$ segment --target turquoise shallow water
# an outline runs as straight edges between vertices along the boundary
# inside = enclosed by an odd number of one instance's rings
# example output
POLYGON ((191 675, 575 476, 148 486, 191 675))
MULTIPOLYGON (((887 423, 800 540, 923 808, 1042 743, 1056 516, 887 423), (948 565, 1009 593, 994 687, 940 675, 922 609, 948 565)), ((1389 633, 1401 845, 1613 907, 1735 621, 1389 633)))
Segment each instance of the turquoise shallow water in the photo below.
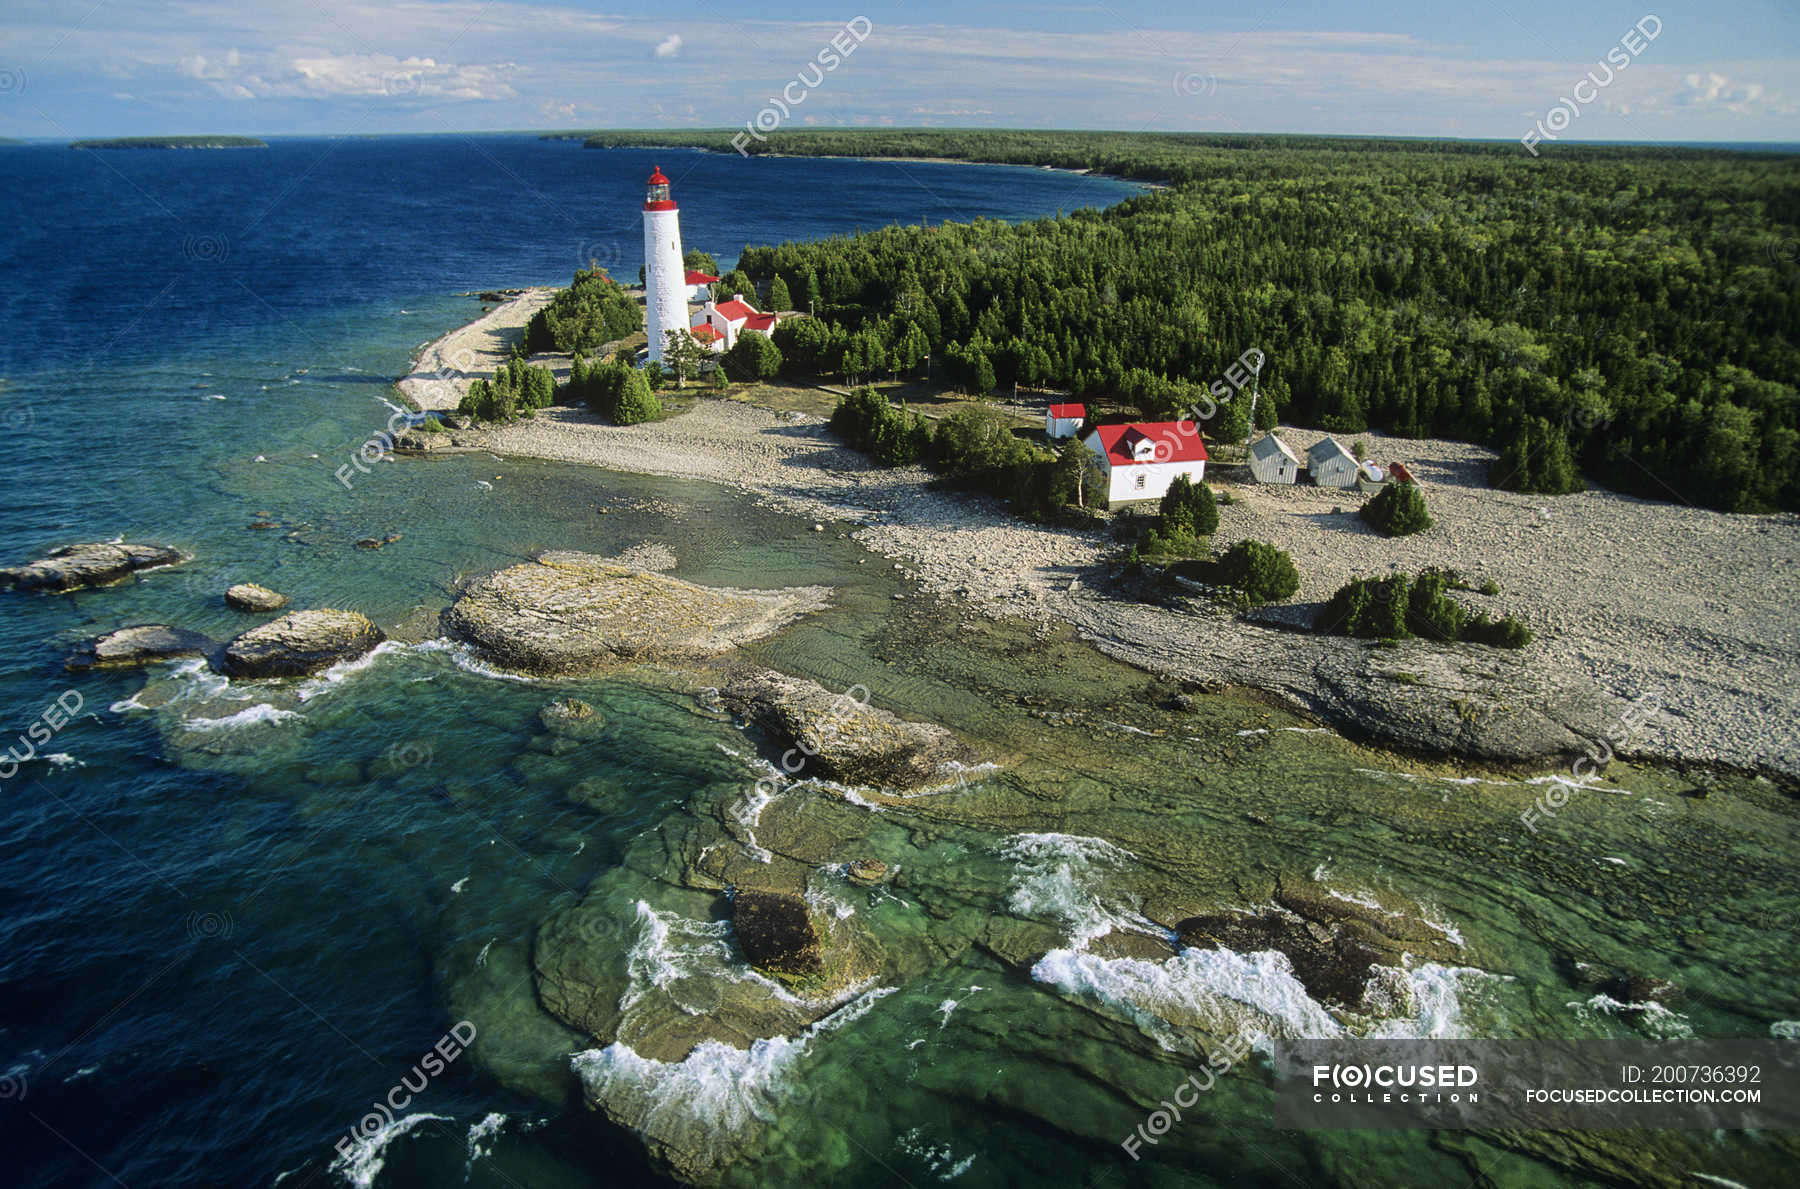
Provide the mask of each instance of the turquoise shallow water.
MULTIPOLYGON (((0 298, 23 331, 4 346, 8 558, 68 539, 162 539, 193 553, 191 564, 71 598, 5 597, 0 698, 13 734, 71 688, 84 712, 3 788, 0 841, 0 1125, 23 1184, 615 1185, 659 1182, 636 1137, 582 1105, 570 1055, 602 1048, 543 1012, 530 965, 545 922, 562 920, 590 943, 605 1001, 649 994, 640 1043, 756 990, 723 931, 721 898, 688 885, 695 850, 724 838, 804 853, 825 912, 879 941, 889 963, 848 1013, 811 1037, 700 1067, 596 1057, 587 1078, 728 1149, 728 1184, 1469 1184, 1615 1184, 1620 1150, 1650 1151, 1664 1167, 1771 1184, 1793 1152, 1765 1136, 1581 1145, 1453 1135, 1295 1135, 1271 1127, 1267 1076, 1252 1058, 1140 1164, 1117 1144, 1195 1064, 1167 1019, 1183 1003, 1272 1029, 1318 1027, 1317 1005, 1225 953, 1180 966, 1078 944, 1106 921, 1266 903, 1277 878, 1313 877, 1346 895, 1399 894, 1462 942, 1457 960, 1418 967, 1413 1028, 1480 1035, 1758 1035, 1797 1017, 1793 804, 1766 784, 1728 777, 1702 802, 1676 773, 1621 773, 1614 792, 1580 794, 1542 837, 1517 824, 1544 786, 1468 777, 1361 749, 1236 696, 1166 710, 1171 689, 1071 642, 910 599, 854 543, 710 486, 479 456, 382 464, 346 491, 331 474, 385 418, 387 385, 417 345, 474 313, 459 289, 560 280, 573 265, 559 240, 614 233, 650 157, 509 138, 283 144, 265 154, 31 155, 8 195, 6 259, 32 281, 0 298), (218 603, 225 584, 255 578, 307 605, 350 606, 421 641, 458 582, 550 547, 610 552, 647 540, 667 544, 694 582, 836 585, 836 608, 748 651, 754 659, 955 727, 1012 757, 1008 770, 918 807, 865 808, 801 784, 755 812, 746 803, 773 752, 697 706, 691 675, 659 670, 570 683, 509 681, 432 642, 384 647, 372 660, 305 683, 225 683, 183 665, 140 674, 66 674, 61 660, 81 638, 131 622, 171 622, 222 637, 252 622, 218 603), (346 1162, 333 1148, 463 1018, 480 1038, 346 1162), (1682 989, 1656 1012, 1606 1000, 1596 982, 1621 971, 1667 978, 1682 989), (538 711, 563 695, 592 702, 607 726, 577 741, 545 729, 538 711), (885 893, 850 892, 831 867, 869 854, 904 873, 885 893), (550 201, 519 202, 509 170, 550 201), (397 533, 376 553, 353 542, 397 533)), ((872 162, 758 162, 662 154, 686 168, 696 246, 831 232, 891 217, 1023 215, 1130 193, 1126 186, 1029 171, 917 165, 923 188, 872 162), (701 196, 733 186, 745 224, 701 196)))

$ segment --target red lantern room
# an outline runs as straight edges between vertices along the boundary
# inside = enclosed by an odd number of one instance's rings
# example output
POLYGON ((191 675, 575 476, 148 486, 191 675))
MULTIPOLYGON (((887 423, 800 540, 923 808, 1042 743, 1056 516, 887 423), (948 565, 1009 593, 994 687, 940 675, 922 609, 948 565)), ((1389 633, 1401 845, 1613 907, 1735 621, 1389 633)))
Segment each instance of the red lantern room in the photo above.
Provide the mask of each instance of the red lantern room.
POLYGON ((677 205, 670 196, 670 181, 657 166, 648 179, 644 210, 676 210, 677 205))

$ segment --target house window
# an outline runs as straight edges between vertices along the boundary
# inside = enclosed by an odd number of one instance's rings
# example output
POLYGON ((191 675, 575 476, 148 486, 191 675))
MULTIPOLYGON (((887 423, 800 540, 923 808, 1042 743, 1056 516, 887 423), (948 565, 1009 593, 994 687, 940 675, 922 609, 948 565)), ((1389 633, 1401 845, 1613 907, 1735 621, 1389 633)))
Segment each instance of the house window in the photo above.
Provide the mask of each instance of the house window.
POLYGON ((1146 487, 1147 476, 1141 473, 1135 476, 1134 487, 1137 490, 1144 490, 1146 487))

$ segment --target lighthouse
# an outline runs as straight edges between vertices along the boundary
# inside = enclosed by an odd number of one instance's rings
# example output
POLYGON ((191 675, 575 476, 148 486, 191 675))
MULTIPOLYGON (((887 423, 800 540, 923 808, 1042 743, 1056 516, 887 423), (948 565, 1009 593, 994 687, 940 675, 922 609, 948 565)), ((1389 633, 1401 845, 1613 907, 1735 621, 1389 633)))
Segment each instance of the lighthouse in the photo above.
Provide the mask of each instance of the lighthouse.
POLYGON ((669 179, 657 167, 649 177, 643 210, 648 358, 659 363, 663 360, 668 330, 689 330, 686 282, 677 204, 671 197, 669 179))

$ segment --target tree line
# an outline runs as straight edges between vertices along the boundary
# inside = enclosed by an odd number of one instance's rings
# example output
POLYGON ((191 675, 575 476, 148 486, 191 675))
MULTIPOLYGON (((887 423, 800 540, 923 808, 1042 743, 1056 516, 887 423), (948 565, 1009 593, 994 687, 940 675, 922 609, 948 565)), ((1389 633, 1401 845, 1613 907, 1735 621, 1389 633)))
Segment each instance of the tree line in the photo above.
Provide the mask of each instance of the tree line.
MULTIPOLYGON (((780 285, 818 316, 778 327, 775 340, 789 368, 861 379, 923 366, 972 393, 1018 384, 1119 401, 1151 419, 1180 415, 1252 346, 1267 354, 1260 385, 1270 415, 1339 432, 1458 437, 1504 450, 1491 479, 1506 488, 1556 493, 1580 488, 1584 474, 1615 489, 1731 510, 1800 509, 1800 308, 1792 294, 1800 269, 1800 157, 1617 146, 1544 146, 1534 159, 1509 144, 1194 135, 912 130, 775 132, 761 152, 943 157, 1092 169, 1173 184, 1111 207, 1016 224, 987 219, 746 248, 737 267, 758 284, 780 285)), ((728 146, 727 133, 605 133, 589 143, 728 146)), ((1219 425, 1208 436, 1231 437, 1245 425, 1219 425)))

